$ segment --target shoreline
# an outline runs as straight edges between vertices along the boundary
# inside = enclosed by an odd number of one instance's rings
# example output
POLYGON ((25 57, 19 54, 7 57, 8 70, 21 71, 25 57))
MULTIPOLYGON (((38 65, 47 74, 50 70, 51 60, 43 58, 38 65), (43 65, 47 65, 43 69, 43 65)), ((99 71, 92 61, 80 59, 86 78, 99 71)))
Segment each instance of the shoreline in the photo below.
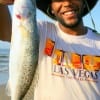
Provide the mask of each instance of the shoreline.
POLYGON ((0 40, 0 100, 10 100, 10 97, 7 96, 6 91, 6 87, 9 75, 8 69, 9 57, 10 46, 10 42, 0 40))
POLYGON ((5 72, 0 72, 0 100, 10 100, 10 98, 11 97, 7 96, 6 91, 6 87, 9 75, 8 76, 8 71, 3 71, 5 72))
POLYGON ((0 72, 0 85, 6 84, 8 80, 9 75, 8 72, 9 71, 3 71, 5 72, 0 72))

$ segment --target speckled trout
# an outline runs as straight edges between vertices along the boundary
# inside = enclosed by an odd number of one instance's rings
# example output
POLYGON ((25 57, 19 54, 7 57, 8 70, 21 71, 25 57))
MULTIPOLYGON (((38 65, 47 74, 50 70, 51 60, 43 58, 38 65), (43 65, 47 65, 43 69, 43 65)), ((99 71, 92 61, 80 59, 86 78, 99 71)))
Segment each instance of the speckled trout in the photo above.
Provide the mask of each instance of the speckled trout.
POLYGON ((15 0, 13 8, 12 28, 12 32, 11 45, 10 51, 9 68, 9 79, 8 83, 10 91, 11 99, 12 100, 32 100, 30 99, 29 99, 30 95, 30 91, 31 93, 34 89, 34 77, 38 62, 38 58, 39 44, 39 39, 37 27, 36 20, 36 1, 34 0, 15 0), (32 89, 29 88, 31 87, 32 89), (29 97, 27 97, 28 95, 29 97))

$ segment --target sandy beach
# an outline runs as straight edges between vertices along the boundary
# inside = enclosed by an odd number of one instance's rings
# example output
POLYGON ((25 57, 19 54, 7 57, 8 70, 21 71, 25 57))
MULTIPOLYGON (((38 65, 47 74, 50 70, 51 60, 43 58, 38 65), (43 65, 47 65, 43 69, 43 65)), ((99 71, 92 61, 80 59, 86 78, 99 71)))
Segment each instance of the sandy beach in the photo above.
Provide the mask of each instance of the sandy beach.
POLYGON ((6 85, 7 84, 3 84, 1 85, 0 86, 0 100, 10 100, 10 97, 8 97, 5 91, 6 85))
POLYGON ((6 72, 7 71, 3 72, 0 72, 0 100, 10 100, 10 97, 7 96, 6 91, 6 86, 8 79, 8 71, 6 72))

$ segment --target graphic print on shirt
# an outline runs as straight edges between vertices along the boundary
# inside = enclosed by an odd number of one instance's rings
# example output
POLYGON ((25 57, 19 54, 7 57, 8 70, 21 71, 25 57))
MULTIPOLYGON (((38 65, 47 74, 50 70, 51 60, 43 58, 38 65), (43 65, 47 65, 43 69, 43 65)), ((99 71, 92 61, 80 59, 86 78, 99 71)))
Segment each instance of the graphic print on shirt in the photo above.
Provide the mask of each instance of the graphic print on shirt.
POLYGON ((92 55, 83 55, 72 52, 64 51, 56 48, 55 46, 55 42, 53 41, 49 38, 48 39, 47 37, 45 46, 44 50, 44 54, 51 57, 52 55, 52 60, 53 64, 52 69, 52 75, 61 77, 65 77, 69 79, 74 79, 82 81, 87 81, 98 82, 100 79, 100 56, 92 55))

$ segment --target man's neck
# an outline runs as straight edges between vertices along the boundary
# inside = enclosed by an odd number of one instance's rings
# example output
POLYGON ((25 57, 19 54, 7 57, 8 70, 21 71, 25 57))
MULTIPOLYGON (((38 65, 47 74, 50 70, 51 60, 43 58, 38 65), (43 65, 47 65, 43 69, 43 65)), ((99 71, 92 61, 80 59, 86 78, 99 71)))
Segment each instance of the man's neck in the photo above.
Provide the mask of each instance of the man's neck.
POLYGON ((68 34, 77 36, 81 35, 85 35, 87 33, 87 29, 82 23, 80 24, 75 27, 70 27, 72 28, 66 27, 62 26, 64 25, 59 24, 60 29, 65 33, 68 34))

